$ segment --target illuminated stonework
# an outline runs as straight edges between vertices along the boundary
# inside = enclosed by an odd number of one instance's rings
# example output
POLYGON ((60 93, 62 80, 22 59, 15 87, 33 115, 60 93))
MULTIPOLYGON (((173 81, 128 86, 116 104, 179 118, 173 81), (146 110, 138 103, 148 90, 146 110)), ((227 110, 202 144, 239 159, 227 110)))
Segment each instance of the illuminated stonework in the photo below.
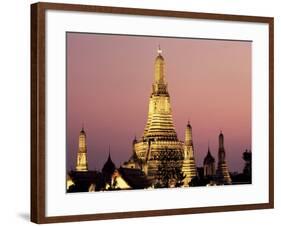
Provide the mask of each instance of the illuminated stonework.
POLYGON ((225 158, 224 140, 224 135, 223 137, 222 131, 219 136, 219 142, 218 159, 217 176, 217 183, 220 184, 231 184, 232 182, 228 169, 225 158))
POLYGON ((86 135, 86 134, 83 128, 82 129, 80 132, 79 139, 79 144, 77 156, 76 171, 88 171, 88 167, 87 152, 86 135))
POLYGON ((186 187, 193 177, 197 176, 196 166, 195 164, 194 151, 192 135, 192 128, 189 122, 186 128, 185 136, 184 151, 184 158, 182 168, 182 170, 185 176, 184 183, 184 184, 186 187))
MULTIPOLYGON (((134 141, 134 145, 133 150, 137 157, 142 162, 142 169, 147 176, 151 178, 156 178, 161 160, 162 153, 163 155, 176 157, 170 165, 176 164, 181 166, 182 171, 186 176, 184 183, 186 186, 193 176, 196 176, 196 169, 195 165, 192 141, 183 142, 178 139, 173 122, 170 98, 167 87, 167 84, 165 80, 165 62, 163 56, 161 55, 162 51, 159 48, 154 67, 154 81, 152 85, 152 92, 150 96, 148 110, 148 116, 147 123, 144 130, 143 136, 138 140, 134 141)), ((187 132, 187 135, 190 131, 190 136, 185 140, 191 139, 191 130, 187 132)))

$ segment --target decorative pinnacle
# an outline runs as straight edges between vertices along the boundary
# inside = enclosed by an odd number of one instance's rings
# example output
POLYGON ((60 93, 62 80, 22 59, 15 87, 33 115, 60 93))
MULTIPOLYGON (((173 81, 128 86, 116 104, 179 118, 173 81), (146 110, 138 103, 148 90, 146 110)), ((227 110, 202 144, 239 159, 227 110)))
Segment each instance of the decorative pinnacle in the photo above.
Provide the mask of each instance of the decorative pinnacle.
POLYGON ((108 155, 108 159, 111 159, 111 154, 110 145, 109 143, 108 155))
POLYGON ((208 151, 210 154, 210 143, 208 139, 208 151))
POLYGON ((82 123, 82 127, 80 131, 80 133, 85 132, 84 127, 84 123, 82 123))
POLYGON ((160 45, 160 43, 158 46, 158 50, 157 51, 160 56, 162 52, 160 45))

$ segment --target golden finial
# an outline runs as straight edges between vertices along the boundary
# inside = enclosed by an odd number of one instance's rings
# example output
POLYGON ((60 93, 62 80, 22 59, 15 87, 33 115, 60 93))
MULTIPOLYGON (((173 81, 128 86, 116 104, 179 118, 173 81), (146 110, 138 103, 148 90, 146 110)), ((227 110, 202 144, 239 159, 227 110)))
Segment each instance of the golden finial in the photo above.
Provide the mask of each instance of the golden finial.
POLYGON ((157 51, 160 56, 162 52, 161 46, 160 48, 160 43, 158 46, 158 50, 157 51))

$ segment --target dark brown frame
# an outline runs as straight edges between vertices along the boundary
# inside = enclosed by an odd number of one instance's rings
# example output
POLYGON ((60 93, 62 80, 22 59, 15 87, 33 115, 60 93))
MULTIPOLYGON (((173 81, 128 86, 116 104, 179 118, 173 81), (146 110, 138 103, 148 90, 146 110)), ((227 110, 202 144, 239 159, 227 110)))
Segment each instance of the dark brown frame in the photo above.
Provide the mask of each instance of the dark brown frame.
POLYGON ((37 3, 31 5, 31 221, 37 223, 48 223, 74 221, 99 220, 108 219, 125 218, 142 217, 199 213, 210 212, 233 211, 243 210, 262 209, 274 208, 274 95, 274 18, 268 17, 263 17, 239 15, 233 15, 172 11, 146 9, 126 8, 83 5, 46 3, 37 3), (149 211, 120 212, 100 214, 76 215, 62 216, 46 217, 45 212, 45 121, 45 23, 46 25, 45 16, 46 10, 56 10, 109 13, 119 14, 142 15, 184 18, 193 18, 215 20, 235 21, 264 23, 269 25, 269 202, 267 203, 236 205, 209 207, 153 210, 149 211))

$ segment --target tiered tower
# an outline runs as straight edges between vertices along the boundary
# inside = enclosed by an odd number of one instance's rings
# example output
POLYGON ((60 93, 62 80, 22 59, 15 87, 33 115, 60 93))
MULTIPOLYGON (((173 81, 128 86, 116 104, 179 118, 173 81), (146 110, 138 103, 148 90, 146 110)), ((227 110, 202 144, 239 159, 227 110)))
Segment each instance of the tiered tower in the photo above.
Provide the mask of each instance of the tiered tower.
POLYGON ((79 145, 78 149, 77 158, 76 171, 88 171, 88 167, 87 152, 86 135, 83 126, 80 132, 79 139, 79 145))
POLYGON ((232 183, 226 162, 225 157, 224 141, 224 137, 221 131, 219 137, 219 142, 218 159, 217 176, 217 183, 220 184, 230 184, 232 183))
POLYGON ((195 164, 194 151, 192 135, 192 128, 189 122, 188 122, 185 133, 184 153, 184 158, 182 168, 182 170, 185 176, 184 182, 184 186, 188 186, 188 184, 191 180, 193 177, 197 176, 196 166, 195 164))
POLYGON ((170 98, 167 87, 167 84, 165 80, 165 64, 161 49, 159 47, 158 52, 158 56, 156 57, 154 69, 154 82, 152 86, 152 92, 149 101, 148 120, 145 128, 143 137, 148 139, 151 138, 158 138, 162 139, 164 138, 170 140, 177 140, 177 135, 173 123, 171 108, 170 102, 170 98))
POLYGON ((152 92, 149 99, 148 118, 142 137, 134 143, 134 147, 137 157, 142 161, 142 169, 148 177, 153 178, 157 175, 159 165, 161 164, 161 160, 163 156, 165 157, 176 159, 176 163, 182 164, 183 154, 183 142, 179 141, 173 124, 172 115, 169 92, 168 94, 167 84, 165 80, 165 64, 161 49, 159 48, 154 67, 154 81, 152 87, 152 92))

